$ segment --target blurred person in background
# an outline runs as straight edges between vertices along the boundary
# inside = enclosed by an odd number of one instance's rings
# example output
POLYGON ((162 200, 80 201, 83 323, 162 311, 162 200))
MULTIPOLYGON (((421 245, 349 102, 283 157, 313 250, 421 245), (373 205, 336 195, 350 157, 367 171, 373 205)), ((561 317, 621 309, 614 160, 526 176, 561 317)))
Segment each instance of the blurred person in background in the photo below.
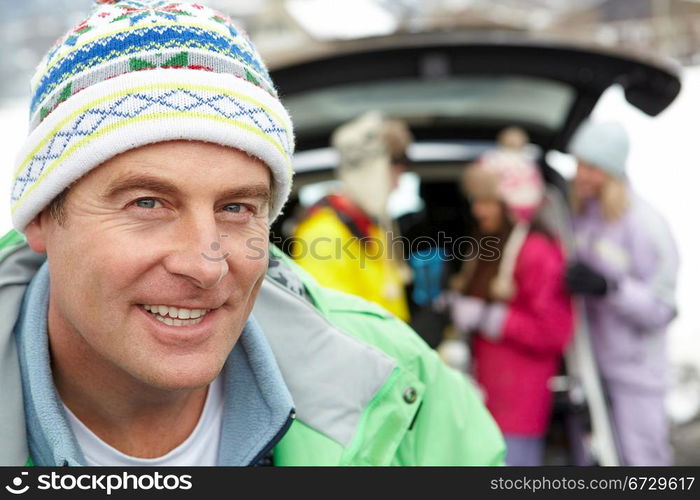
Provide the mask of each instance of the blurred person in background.
POLYGON ((377 112, 368 112, 334 131, 331 142, 341 158, 336 172, 342 186, 339 192, 327 196, 310 208, 295 230, 292 254, 296 261, 323 285, 362 297, 378 304, 404 321, 410 320, 405 288, 408 279, 402 249, 392 247, 399 233, 386 211, 390 193, 398 186, 398 178, 408 164, 407 150, 413 139, 408 127, 399 120, 387 119, 377 112))
POLYGON ((506 464, 516 466, 536 466, 542 463, 544 440, 548 427, 553 399, 547 383, 559 370, 563 352, 573 332, 572 303, 562 284, 565 264, 560 245, 537 219, 536 215, 544 195, 544 185, 537 167, 521 150, 528 140, 523 130, 509 127, 499 137, 500 148, 482 156, 474 165, 466 168, 463 178, 463 188, 477 222, 477 237, 483 243, 478 257, 466 260, 460 272, 452 281, 451 311, 454 327, 463 338, 471 337, 474 376, 485 394, 485 402, 504 434, 507 448, 506 464), (483 246, 494 252, 483 252, 483 246))
POLYGON ((565 282, 571 293, 583 297, 594 350, 607 393, 622 460, 625 465, 670 465, 672 460, 664 401, 666 382, 666 327, 676 315, 675 293, 678 257, 674 240, 665 219, 637 195, 629 186, 626 174, 629 140, 625 129, 619 123, 588 121, 576 132, 568 148, 578 161, 577 171, 571 187, 577 260, 569 265, 565 282))

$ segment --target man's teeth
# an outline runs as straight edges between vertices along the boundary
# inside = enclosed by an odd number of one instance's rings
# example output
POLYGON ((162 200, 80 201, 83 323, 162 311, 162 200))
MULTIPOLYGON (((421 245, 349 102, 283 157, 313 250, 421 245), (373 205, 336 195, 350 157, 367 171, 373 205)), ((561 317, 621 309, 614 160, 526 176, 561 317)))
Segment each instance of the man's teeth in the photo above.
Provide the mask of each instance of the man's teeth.
POLYGON ((211 310, 207 309, 191 309, 162 305, 142 305, 145 309, 153 314, 155 318, 164 323, 171 326, 187 326, 197 324, 203 320, 203 316, 211 310))

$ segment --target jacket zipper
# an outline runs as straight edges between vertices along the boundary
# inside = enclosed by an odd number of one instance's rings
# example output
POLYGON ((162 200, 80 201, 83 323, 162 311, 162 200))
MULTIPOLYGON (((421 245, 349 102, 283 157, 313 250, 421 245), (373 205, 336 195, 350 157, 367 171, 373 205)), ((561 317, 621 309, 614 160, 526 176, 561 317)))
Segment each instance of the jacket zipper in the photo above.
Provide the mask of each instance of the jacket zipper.
POLYGON ((249 464, 249 466, 254 466, 262 460, 276 445, 286 433, 296 417, 296 414, 294 410, 291 410, 284 424, 268 443, 254 458, 249 464))

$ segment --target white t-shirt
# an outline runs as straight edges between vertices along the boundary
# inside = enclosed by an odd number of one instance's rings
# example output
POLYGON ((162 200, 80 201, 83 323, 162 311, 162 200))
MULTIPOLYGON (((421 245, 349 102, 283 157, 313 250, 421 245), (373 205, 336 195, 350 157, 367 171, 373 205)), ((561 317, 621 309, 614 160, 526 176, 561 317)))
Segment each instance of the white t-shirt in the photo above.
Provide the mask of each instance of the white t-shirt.
POLYGON ((222 377, 218 376, 210 385, 201 416, 195 428, 186 440, 165 455, 155 458, 140 458, 129 456, 112 447, 97 436, 84 424, 64 405, 70 426, 84 455, 87 465, 95 466, 216 466, 223 419, 223 406, 224 398, 222 377))

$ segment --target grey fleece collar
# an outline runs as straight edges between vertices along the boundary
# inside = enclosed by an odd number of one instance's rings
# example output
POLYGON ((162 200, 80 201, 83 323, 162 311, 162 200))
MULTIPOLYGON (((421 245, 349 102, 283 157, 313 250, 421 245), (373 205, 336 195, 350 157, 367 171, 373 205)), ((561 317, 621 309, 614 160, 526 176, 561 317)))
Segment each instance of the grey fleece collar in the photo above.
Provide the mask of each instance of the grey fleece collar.
POLYGON ((48 266, 45 262, 32 280, 26 292, 15 331, 18 347, 24 399, 24 408, 27 425, 30 454, 35 464, 44 466, 85 465, 85 459, 69 426, 65 412, 52 380, 47 333, 47 314, 49 299, 49 283, 48 266))

